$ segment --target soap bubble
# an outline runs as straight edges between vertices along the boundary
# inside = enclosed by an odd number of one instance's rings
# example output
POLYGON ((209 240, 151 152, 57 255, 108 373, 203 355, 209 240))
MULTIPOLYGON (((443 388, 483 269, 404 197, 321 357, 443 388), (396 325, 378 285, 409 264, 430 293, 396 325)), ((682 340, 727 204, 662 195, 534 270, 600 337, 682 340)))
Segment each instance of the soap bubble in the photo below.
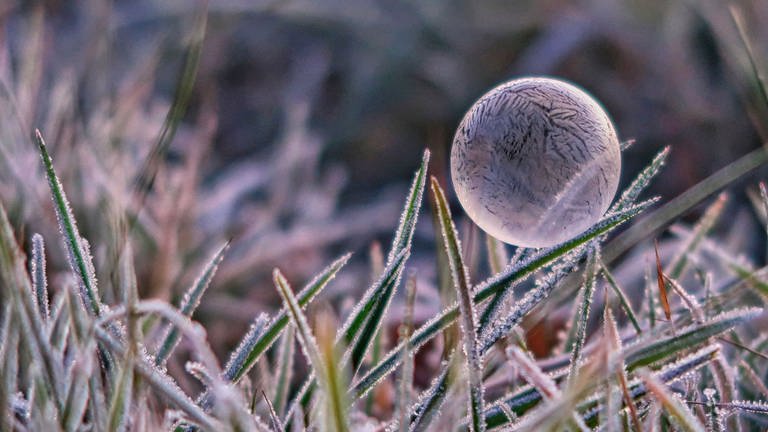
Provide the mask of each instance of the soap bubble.
POLYGON ((548 247, 567 240, 584 231, 598 220, 608 208, 615 194, 619 180, 621 160, 618 138, 610 119, 599 103, 581 89, 562 81, 548 78, 533 77, 514 80, 498 86, 481 97, 466 113, 457 130, 451 152, 451 171, 453 183, 460 202, 471 219, 486 232, 504 242, 525 247, 548 247))

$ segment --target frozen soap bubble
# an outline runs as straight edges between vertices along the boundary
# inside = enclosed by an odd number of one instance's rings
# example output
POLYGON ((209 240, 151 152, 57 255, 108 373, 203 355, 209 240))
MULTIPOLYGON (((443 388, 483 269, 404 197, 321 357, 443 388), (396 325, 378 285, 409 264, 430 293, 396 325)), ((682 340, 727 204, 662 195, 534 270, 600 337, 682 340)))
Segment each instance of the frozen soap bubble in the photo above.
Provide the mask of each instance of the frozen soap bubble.
POLYGON ((453 183, 460 202, 471 219, 486 232, 504 242, 525 247, 548 247, 570 239, 594 224, 608 208, 615 194, 619 180, 621 160, 618 138, 611 121, 599 103, 581 89, 562 81, 548 78, 533 77, 514 80, 498 86, 481 97, 464 116, 454 138, 451 154, 451 171, 453 183))

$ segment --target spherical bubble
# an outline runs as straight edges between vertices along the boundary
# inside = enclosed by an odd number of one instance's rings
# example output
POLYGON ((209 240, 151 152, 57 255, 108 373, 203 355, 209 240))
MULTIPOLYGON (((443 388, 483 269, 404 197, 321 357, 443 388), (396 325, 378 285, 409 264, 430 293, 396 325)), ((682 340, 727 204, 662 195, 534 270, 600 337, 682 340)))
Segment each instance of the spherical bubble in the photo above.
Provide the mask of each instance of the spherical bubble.
POLYGON ((498 86, 481 97, 466 113, 457 130, 451 152, 451 171, 453 183, 460 202, 471 219, 486 232, 507 243, 527 247, 548 247, 573 238, 596 222, 608 208, 615 194, 619 180, 621 160, 618 138, 611 121, 599 103, 581 89, 562 81, 548 78, 533 77, 514 80, 498 86))

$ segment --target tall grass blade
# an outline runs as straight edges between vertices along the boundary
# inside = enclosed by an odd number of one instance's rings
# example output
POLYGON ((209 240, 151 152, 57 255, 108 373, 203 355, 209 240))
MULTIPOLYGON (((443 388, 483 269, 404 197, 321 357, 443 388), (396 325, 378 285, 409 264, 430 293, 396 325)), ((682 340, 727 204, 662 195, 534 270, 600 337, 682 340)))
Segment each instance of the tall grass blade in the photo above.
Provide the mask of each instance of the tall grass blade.
POLYGON ((333 430, 342 431, 348 430, 348 422, 346 416, 347 409, 344 405, 342 391, 338 386, 338 376, 335 372, 336 364, 326 364, 329 360, 333 362, 333 356, 326 358, 329 348, 332 352, 335 344, 326 340, 325 349, 321 351, 296 298, 282 274, 276 269, 273 274, 276 286, 297 332, 297 337, 308 360, 324 392, 325 397, 332 413, 325 413, 330 417, 326 420, 332 422, 333 430))
POLYGON ((415 174, 410 189, 393 242, 387 260, 388 265, 401 253, 405 250, 410 248, 422 201, 423 193, 426 180, 426 174, 430 157, 430 151, 425 149, 420 167, 415 174))
POLYGON ((35 130, 35 139, 41 155, 53 200, 60 230, 64 238, 71 268, 77 277, 81 299, 86 309, 95 316, 99 316, 101 312, 101 305, 95 275, 93 271, 92 258, 77 228, 75 219, 60 182, 54 170, 52 160, 48 153, 46 146, 40 131, 35 130))
POLYGON ((621 307, 624 311, 636 332, 637 334, 641 334, 643 332, 636 315, 626 295, 617 282, 603 261, 600 260, 601 272, 608 284, 619 299, 621 307))
POLYGON ((484 432, 485 426, 482 416, 484 409, 484 389, 481 376, 482 370, 482 353, 478 350, 477 341, 477 318, 470 288, 469 276, 461 254, 462 250, 444 193, 436 178, 431 177, 431 188, 437 205, 438 215, 454 287, 459 301, 459 306, 466 371, 469 379, 469 386, 468 403, 471 420, 470 425, 470 431, 484 432))
POLYGON ((574 318, 574 335, 570 351, 571 351, 571 359, 568 380, 569 385, 575 382, 576 376, 580 368, 583 347, 587 336, 586 332, 597 278, 599 270, 597 263, 599 260, 599 246, 592 244, 589 249, 586 266, 584 283, 580 293, 577 312, 574 318))
POLYGON ((290 326, 282 335, 280 346, 277 357, 278 361, 277 365, 278 369, 273 401, 273 407, 278 416, 284 413, 286 406, 288 393, 293 374, 294 349, 295 343, 295 336, 294 327, 290 326))
POLYGON ((399 428, 400 432, 407 432, 409 425, 409 414, 411 403, 411 395, 413 388, 414 359, 411 352, 409 340, 413 331, 413 319, 414 305, 416 296, 417 284, 416 274, 412 271, 408 277, 406 285, 406 297, 404 318, 402 323, 398 330, 400 341, 405 347, 402 361, 403 365, 399 379, 396 417, 400 426, 399 428))

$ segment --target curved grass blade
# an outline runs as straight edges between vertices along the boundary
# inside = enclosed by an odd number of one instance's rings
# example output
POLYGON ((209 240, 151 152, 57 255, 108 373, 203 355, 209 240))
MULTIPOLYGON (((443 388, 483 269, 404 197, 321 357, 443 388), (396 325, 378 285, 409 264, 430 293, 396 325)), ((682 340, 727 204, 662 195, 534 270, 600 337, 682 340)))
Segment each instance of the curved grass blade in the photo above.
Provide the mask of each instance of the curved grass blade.
MULTIPOLYGON (((246 374, 259 358, 274 342, 288 323, 289 318, 284 309, 280 312, 252 344, 248 347, 247 351, 233 353, 232 357, 242 358, 242 361, 230 362, 224 372, 225 378, 230 381, 237 382, 246 374)), ((351 255, 347 253, 332 263, 310 281, 298 295, 297 300, 300 307, 305 307, 335 276, 338 272, 348 261, 351 255)))
POLYGON ((470 281, 461 253, 461 248, 445 195, 434 175, 431 179, 431 187, 437 207, 437 211, 454 287, 457 293, 461 322, 466 372, 468 374, 469 384, 468 404, 471 418, 470 431, 482 432, 486 429, 482 416, 484 409, 482 376, 482 355, 477 346, 477 319, 470 289, 470 281))
POLYGON ((279 270, 275 269, 274 274, 275 284, 297 332, 297 337, 301 344, 305 355, 308 359, 323 391, 323 396, 328 406, 328 411, 325 416, 331 427, 329 430, 344 431, 350 430, 347 418, 347 407, 344 401, 345 395, 340 385, 339 379, 340 375, 336 369, 333 352, 335 344, 331 342, 332 337, 325 338, 323 350, 319 347, 303 313, 297 299, 279 270))
MULTIPOLYGON (((538 270, 593 239, 605 234, 638 214, 657 200, 649 200, 605 217, 594 226, 577 237, 558 246, 546 249, 522 260, 518 263, 507 268, 504 272, 489 279, 477 286, 474 290, 473 301, 477 304, 525 279, 538 270)), ((364 396, 371 388, 399 365, 404 347, 401 343, 389 352, 385 357, 354 384, 352 390, 356 397, 364 396)), ((436 336, 457 319, 459 314, 458 305, 452 305, 423 325, 414 333, 411 339, 411 346, 414 351, 436 336)), ((480 332, 485 328, 481 320, 480 332)))
POLYGON ((59 226, 65 242, 70 265, 77 278, 80 289, 80 297, 87 310, 94 316, 99 316, 101 312, 101 307, 95 275, 92 270, 93 266, 92 259, 77 228, 75 219, 60 182, 54 170, 52 162, 40 131, 35 130, 35 139, 41 155, 53 200, 59 226))
MULTIPOLYGON (((184 295, 180 307, 181 313, 190 318, 198 306, 202 296, 209 286, 224 255, 229 246, 229 242, 226 242, 214 255, 204 268, 200 275, 184 295)), ((180 335, 178 329, 170 325, 155 357, 155 363, 158 367, 164 365, 166 361, 171 354, 179 340, 180 335)))

